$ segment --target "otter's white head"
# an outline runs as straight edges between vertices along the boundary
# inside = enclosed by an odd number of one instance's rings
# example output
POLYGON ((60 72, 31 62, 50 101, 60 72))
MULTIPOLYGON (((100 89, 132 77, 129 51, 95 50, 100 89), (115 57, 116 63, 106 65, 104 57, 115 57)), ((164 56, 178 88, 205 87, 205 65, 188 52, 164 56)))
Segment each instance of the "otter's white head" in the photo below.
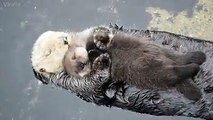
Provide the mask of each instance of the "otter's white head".
POLYGON ((68 44, 72 43, 73 42, 72 37, 72 35, 68 33, 62 32, 51 31, 47 31, 40 35, 40 36, 36 41, 33 46, 31 59, 32 65, 33 68, 36 72, 41 73, 44 75, 46 74, 60 72, 64 69, 62 64, 63 60, 65 54, 68 49, 68 44))

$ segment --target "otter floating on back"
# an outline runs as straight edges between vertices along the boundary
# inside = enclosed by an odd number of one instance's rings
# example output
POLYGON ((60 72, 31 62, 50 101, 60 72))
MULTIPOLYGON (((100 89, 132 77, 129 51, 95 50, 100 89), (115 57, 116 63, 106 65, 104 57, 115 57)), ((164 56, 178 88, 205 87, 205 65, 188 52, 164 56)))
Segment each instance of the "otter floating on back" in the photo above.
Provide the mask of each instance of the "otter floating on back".
MULTIPOLYGON (((111 66, 111 72, 110 72, 112 80, 125 81, 142 89, 165 89, 176 86, 180 92, 187 96, 190 99, 197 100, 200 98, 201 94, 196 85, 191 82, 191 78, 195 76, 199 70, 199 66, 204 62, 206 57, 205 54, 199 51, 189 53, 185 55, 180 55, 163 48, 145 40, 149 38, 145 38, 142 40, 132 36, 120 33, 112 35, 112 31, 105 27, 100 27, 96 29, 95 28, 93 33, 88 36, 86 45, 88 50, 93 49, 97 49, 101 50, 110 55, 109 61, 112 61, 111 66), (96 46, 96 48, 90 46, 92 40, 96 46)), ((74 76, 75 72, 67 71, 70 74, 74 76)), ((87 68, 85 63, 82 69, 87 68)), ((69 66, 73 69, 77 69, 73 66, 69 66)), ((66 54, 65 57, 66 57, 71 54, 66 54)), ((86 39, 86 36, 82 37, 86 39)), ((85 46, 85 42, 84 44, 81 46, 85 46)))

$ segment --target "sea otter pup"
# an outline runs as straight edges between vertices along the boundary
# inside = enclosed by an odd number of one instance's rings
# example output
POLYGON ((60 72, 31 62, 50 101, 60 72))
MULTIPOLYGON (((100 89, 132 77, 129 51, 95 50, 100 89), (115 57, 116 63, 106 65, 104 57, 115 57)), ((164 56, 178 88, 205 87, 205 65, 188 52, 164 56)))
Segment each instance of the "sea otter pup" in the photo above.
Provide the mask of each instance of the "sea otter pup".
POLYGON ((146 88, 150 88, 165 89, 176 86, 178 87, 177 90, 184 94, 190 99, 198 100, 200 98, 201 94, 199 90, 195 84, 190 80, 196 75, 200 68, 199 66, 206 60, 206 56, 203 52, 199 51, 192 52, 182 55, 172 52, 169 50, 157 45, 153 43, 148 40, 150 38, 140 38, 136 37, 120 32, 114 33, 114 36, 111 35, 112 31, 105 27, 100 27, 95 29, 93 35, 94 42, 97 48, 104 51, 110 55, 111 63, 111 78, 114 80, 125 81, 142 89, 146 88))
MULTIPOLYGON (((94 30, 92 35, 88 36, 87 44, 86 47, 88 51, 95 50, 100 50, 102 53, 109 54, 110 57, 106 57, 104 60, 100 60, 99 63, 105 61, 105 63, 111 63, 111 72, 110 70, 112 80, 120 81, 124 81, 137 87, 143 89, 150 88, 165 89, 170 88, 176 86, 179 91, 185 95, 190 99, 197 100, 200 98, 201 94, 197 87, 189 80, 196 75, 200 68, 199 67, 205 60, 206 57, 205 54, 199 51, 189 53, 185 55, 181 55, 172 52, 157 45, 153 43, 148 41, 149 38, 137 38, 120 32, 114 33, 109 29, 104 27, 99 27, 94 30), (106 62, 108 58, 110 62, 106 62)), ((86 64, 82 64, 82 71, 86 67, 86 64)), ((89 67, 93 70, 94 65, 89 67)), ((69 55, 71 54, 66 54, 65 57, 69 55)), ((91 66, 94 63, 90 63, 91 66)), ((93 62, 96 63, 97 61, 93 62)))
POLYGON ((105 54, 100 51, 96 49, 91 50, 87 52, 86 48, 81 46, 79 46, 76 44, 70 44, 69 46, 68 44, 68 49, 66 53, 65 54, 63 61, 63 65, 65 70, 68 74, 79 78, 83 77, 87 77, 90 75, 91 75, 98 69, 100 70, 106 68, 108 65, 108 68, 110 63, 106 64, 104 61, 105 59, 108 63, 110 61, 109 56, 106 52, 105 54))

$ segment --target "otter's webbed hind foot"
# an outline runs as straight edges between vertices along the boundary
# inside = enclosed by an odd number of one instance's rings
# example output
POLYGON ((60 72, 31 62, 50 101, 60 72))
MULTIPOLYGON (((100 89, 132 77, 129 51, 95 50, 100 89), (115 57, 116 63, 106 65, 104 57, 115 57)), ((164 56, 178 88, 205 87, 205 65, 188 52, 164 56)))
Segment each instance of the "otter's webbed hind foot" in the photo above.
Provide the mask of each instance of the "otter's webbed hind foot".
POLYGON ((205 62, 206 58, 205 52, 204 54, 202 51, 196 51, 194 52, 190 52, 183 56, 183 60, 186 61, 183 63, 187 64, 194 63, 200 65, 204 62, 205 62))
POLYGON ((176 75, 177 75, 179 80, 183 80, 188 78, 192 78, 199 72, 200 68, 201 67, 197 64, 193 63, 190 64, 177 66, 174 66, 174 70, 176 75))
POLYGON ((114 35, 113 34, 112 30, 109 29, 105 27, 99 27, 95 28, 93 33, 94 41, 95 44, 97 48, 99 48, 101 50, 106 50, 110 45, 112 39, 114 35))
POLYGON ((192 80, 193 79, 187 79, 185 80, 176 86, 177 90, 181 93, 186 97, 191 100, 198 101, 201 97, 202 95, 200 90, 197 86, 192 80))

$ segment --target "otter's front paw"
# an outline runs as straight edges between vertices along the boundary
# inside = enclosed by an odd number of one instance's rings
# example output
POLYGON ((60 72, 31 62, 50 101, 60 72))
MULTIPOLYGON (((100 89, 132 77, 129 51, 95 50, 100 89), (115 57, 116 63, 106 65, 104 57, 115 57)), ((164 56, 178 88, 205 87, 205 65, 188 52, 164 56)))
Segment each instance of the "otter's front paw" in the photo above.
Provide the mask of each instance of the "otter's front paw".
POLYGON ((112 30, 109 29, 105 27, 96 27, 98 28, 94 29, 93 35, 94 39, 94 42, 97 47, 102 50, 106 50, 109 46, 111 42, 113 35, 112 30))
POLYGON ((102 70, 108 68, 109 68, 110 64, 111 64, 111 60, 109 54, 107 53, 103 53, 105 54, 102 54, 95 59, 92 66, 94 70, 95 69, 98 70, 96 69, 102 70))

